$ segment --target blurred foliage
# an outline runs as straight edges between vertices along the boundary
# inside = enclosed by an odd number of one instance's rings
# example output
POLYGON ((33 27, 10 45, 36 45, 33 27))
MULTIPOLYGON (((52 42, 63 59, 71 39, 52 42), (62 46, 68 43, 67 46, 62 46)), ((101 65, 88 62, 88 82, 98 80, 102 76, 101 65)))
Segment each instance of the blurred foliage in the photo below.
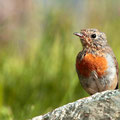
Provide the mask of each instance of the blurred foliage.
MULTIPOLYGON (((120 1, 116 0, 116 2, 111 0, 107 1, 102 0, 100 1, 96 0, 90 1, 88 0, 84 1, 70 0, 69 2, 59 1, 54 2, 46 0, 41 1, 37 0, 36 1, 26 0, 26 2, 19 0, 18 1, 12 0, 11 4, 0 3, 4 6, 7 5, 6 9, 0 12, 0 54, 0 120, 22 120, 31 118, 38 115, 43 114, 55 108, 65 104, 87 96, 88 95, 83 89, 80 85, 75 69, 75 61, 77 53, 82 49, 81 45, 77 37, 73 36, 73 32, 79 31, 83 28, 97 28, 106 33, 110 46, 112 47, 115 54, 119 63, 120 63, 120 56, 118 53, 120 50, 119 44, 120 45, 119 35, 120 27, 120 9, 119 7, 120 1), (8 12, 2 12, 6 10, 8 12)), ((7 0, 6 3, 10 3, 7 0)))

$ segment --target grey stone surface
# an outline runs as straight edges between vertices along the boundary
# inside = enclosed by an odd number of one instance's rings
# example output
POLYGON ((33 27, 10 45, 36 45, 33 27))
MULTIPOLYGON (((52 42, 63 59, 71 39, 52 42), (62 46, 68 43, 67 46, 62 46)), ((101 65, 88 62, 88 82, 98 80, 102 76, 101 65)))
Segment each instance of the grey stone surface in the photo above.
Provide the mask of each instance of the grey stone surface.
POLYGON ((51 112, 47 113, 47 114, 36 117, 35 117, 31 120, 120 120, 120 91, 118 90, 109 90, 104 92, 98 93, 97 93, 89 97, 84 98, 76 101, 72 103, 67 104, 56 109, 51 112))

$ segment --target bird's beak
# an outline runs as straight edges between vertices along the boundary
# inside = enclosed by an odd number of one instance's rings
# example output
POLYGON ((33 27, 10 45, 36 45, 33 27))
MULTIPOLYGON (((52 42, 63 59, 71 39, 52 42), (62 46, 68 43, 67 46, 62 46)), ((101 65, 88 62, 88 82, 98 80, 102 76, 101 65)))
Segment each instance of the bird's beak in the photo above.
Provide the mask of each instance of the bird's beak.
POLYGON ((72 33, 75 35, 81 37, 79 38, 83 37, 83 34, 81 33, 74 32, 76 33, 72 33))

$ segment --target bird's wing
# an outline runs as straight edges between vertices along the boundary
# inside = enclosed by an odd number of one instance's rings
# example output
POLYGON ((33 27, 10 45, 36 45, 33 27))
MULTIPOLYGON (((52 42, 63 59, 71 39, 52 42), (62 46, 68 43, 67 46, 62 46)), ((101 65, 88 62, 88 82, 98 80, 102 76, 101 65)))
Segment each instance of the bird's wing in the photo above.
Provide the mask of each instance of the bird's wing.
POLYGON ((118 62, 117 61, 115 55, 114 57, 114 61, 116 66, 116 70, 118 82, 116 88, 114 89, 118 89, 119 87, 119 73, 118 75, 119 71, 118 62))
POLYGON ((119 66, 116 58, 111 48, 108 46, 108 48, 106 49, 109 54, 111 54, 112 58, 113 57, 116 69, 117 78, 118 82, 116 88, 114 89, 118 89, 119 87, 119 66))

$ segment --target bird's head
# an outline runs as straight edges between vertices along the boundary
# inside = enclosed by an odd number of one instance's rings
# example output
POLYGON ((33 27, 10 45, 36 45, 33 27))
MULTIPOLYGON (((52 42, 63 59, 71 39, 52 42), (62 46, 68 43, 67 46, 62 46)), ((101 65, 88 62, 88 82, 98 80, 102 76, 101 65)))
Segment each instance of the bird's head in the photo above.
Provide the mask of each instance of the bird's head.
POLYGON ((80 33, 74 33, 74 35, 79 36, 77 37, 81 37, 80 38, 83 48, 89 47, 90 48, 100 48, 105 46, 106 45, 107 45, 106 35, 102 32, 101 32, 96 29, 82 29, 80 33))

